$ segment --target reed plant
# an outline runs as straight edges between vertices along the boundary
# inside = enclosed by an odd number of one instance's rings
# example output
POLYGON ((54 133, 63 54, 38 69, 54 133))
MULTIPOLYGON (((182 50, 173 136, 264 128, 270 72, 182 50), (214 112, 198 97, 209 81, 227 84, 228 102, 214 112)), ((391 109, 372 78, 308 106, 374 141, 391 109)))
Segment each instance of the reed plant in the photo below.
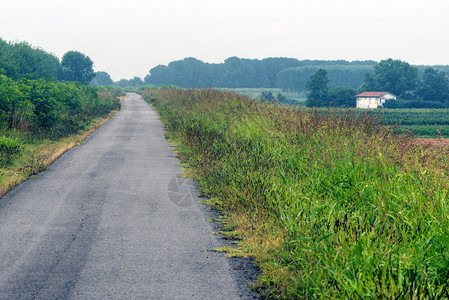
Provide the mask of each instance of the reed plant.
POLYGON ((449 297, 449 220, 448 149, 431 147, 417 143, 409 136, 393 134, 394 129, 383 125, 370 114, 357 114, 288 107, 256 101, 236 94, 205 89, 201 90, 161 90, 144 92, 145 100, 155 105, 170 139, 178 148, 179 154, 187 166, 187 173, 196 179, 202 192, 220 209, 238 237, 244 238, 240 243, 242 251, 254 257, 262 271, 255 288, 262 296, 268 298, 408 298, 412 299, 449 297))

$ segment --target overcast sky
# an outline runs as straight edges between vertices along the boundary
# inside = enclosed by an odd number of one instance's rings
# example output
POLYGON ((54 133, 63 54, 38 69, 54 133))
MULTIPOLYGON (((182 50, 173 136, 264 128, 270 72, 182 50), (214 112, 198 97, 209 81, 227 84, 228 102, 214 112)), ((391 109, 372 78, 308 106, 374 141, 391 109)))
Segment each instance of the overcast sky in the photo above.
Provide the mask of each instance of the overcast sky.
POLYGON ((89 56, 94 62, 95 71, 107 71, 115 81, 123 78, 144 77, 152 67, 188 57, 194 57, 206 62, 218 63, 231 56, 245 58, 290 57, 300 59, 311 59, 380 60, 388 58, 400 59, 413 64, 449 64, 449 0, 443 0, 219 0, 126 0, 0 0, 0 38, 9 41, 26 41, 60 57, 69 50, 77 50, 89 56))

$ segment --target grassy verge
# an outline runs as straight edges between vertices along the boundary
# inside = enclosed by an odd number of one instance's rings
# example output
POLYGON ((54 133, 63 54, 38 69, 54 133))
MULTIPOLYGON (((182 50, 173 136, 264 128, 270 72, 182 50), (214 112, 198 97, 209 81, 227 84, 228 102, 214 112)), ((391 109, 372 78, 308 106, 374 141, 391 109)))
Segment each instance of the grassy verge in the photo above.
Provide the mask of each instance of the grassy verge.
POLYGON ((154 104, 160 115, 171 141, 177 146, 181 157, 187 165, 186 173, 197 180, 202 191, 222 211, 228 229, 227 236, 240 238, 239 248, 230 251, 236 255, 252 255, 262 271, 255 289, 266 298, 438 298, 449 297, 449 221, 448 150, 420 145, 406 137, 391 134, 392 129, 381 125, 371 117, 345 115, 287 108, 258 102, 232 93, 224 93, 214 90, 178 91, 145 91, 144 96, 147 101, 154 104))
MULTIPOLYGON (((8 138, 17 141, 20 146, 20 156, 16 157, 6 165, 0 167, 0 197, 18 185, 32 176, 46 169, 52 163, 67 151, 80 144, 91 134, 97 129, 107 122, 117 111, 113 111, 106 115, 93 119, 89 124, 85 126, 85 129, 65 137, 57 139, 41 136, 33 136, 32 134, 20 131, 11 130, 3 133, 8 138)), ((123 101, 124 96, 120 96, 120 101, 123 101)))

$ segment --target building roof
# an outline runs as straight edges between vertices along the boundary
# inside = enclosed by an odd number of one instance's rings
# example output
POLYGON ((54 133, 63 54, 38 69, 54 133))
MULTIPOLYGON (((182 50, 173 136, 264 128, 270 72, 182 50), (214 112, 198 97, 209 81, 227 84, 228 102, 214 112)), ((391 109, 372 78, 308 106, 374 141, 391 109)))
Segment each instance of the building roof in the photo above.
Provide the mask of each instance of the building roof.
POLYGON ((358 97, 380 97, 386 94, 390 94, 387 92, 364 92, 355 96, 358 97))

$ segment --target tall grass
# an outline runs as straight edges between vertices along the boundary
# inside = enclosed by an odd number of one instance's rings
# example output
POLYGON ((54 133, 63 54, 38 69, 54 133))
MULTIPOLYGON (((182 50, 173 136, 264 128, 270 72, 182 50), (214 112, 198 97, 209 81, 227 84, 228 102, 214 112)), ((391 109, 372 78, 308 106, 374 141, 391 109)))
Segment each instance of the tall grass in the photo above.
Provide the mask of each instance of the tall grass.
POLYGON ((177 145, 181 156, 188 164, 190 173, 199 183, 202 192, 210 197, 223 213, 254 224, 239 223, 241 228, 251 229, 242 236, 264 235, 263 239, 271 239, 270 234, 278 236, 274 248, 263 249, 264 242, 243 246, 249 253, 255 255, 262 271, 257 288, 261 295, 270 298, 432 298, 449 297, 449 255, 448 150, 432 148, 417 144, 407 137, 392 135, 393 128, 387 128, 368 115, 334 114, 331 109, 326 113, 306 109, 286 108, 259 102, 234 94, 207 89, 182 91, 163 90, 144 92, 145 99, 156 106, 171 140, 177 145), (267 226, 260 226, 262 220, 267 226))

